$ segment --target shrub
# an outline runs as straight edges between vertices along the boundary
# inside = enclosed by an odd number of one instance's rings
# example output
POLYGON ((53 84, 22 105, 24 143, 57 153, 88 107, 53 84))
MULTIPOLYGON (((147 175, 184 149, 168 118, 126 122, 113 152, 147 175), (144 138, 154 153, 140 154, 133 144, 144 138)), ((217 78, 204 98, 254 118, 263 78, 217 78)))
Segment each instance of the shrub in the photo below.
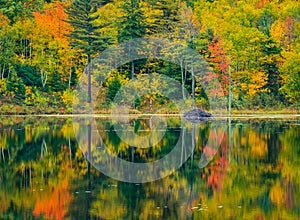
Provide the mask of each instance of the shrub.
POLYGON ((65 90, 61 96, 63 103, 64 103, 66 108, 68 112, 72 112, 72 108, 73 104, 78 104, 79 102, 78 97, 77 99, 76 92, 78 91, 74 90, 68 90, 70 89, 66 90, 65 90))

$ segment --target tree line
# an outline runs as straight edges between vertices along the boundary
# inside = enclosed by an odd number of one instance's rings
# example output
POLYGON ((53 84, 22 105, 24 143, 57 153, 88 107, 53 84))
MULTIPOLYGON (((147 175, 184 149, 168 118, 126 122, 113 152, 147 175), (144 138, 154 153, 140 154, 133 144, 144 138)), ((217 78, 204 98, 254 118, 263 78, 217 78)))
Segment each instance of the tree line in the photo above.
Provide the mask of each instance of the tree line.
MULTIPOLYGON (((100 53, 111 46, 137 38, 150 37, 167 38, 173 42, 188 46, 199 53, 209 65, 210 77, 218 79, 222 86, 222 91, 226 98, 231 98, 231 107, 237 110, 252 109, 295 109, 299 108, 300 69, 299 64, 300 43, 299 39, 300 29, 300 3, 292 0, 248 0, 234 1, 226 0, 214 1, 186 0, 188 1, 170 0, 153 1, 149 0, 103 0, 99 1, 85 0, 63 1, 22 0, 0 1, 0 99, 2 112, 10 112, 23 113, 44 111, 53 112, 66 112, 71 111, 77 83, 81 76, 86 72, 88 82, 92 81, 88 63, 100 53)), ((140 77, 144 74, 156 73, 166 75, 179 81, 193 97, 196 107, 208 108, 209 104, 206 92, 201 85, 201 79, 195 77, 185 60, 180 60, 180 65, 151 58, 130 62, 117 69, 101 84, 100 95, 97 101, 97 107, 99 111, 109 108, 112 101, 120 87, 131 79, 140 77)), ((154 93, 137 98, 133 107, 141 111, 149 111, 148 104, 151 100, 151 106, 167 105, 165 112, 172 112, 172 106, 167 99, 154 93)), ((88 91, 88 101, 91 101, 91 91, 88 91)))

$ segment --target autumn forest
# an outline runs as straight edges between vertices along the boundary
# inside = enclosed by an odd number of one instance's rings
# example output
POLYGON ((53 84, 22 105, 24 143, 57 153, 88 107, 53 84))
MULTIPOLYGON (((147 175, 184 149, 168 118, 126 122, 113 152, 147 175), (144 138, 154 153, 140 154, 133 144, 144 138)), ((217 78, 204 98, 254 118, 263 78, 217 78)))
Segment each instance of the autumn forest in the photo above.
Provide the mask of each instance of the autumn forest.
POLYGON ((300 2, 296 0, 88 0, 0 0, 0 219, 259 219, 300 219, 300 13, 300 2))
MULTIPOLYGON (((149 0, 131 0, 127 1, 111 0, 106 1, 78 0, 71 1, 15 0, 1 0, 0 9, 0 93, 1 113, 18 114, 51 113, 68 113, 72 111, 73 96, 76 96, 76 86, 81 76, 85 74, 85 68, 89 62, 103 51, 113 45, 137 38, 165 38, 189 47, 198 52, 209 65, 209 71, 214 72, 214 77, 218 78, 223 87, 225 98, 231 99, 232 112, 264 110, 284 111, 296 113, 299 108, 300 98, 300 55, 300 2, 292 0, 247 0, 235 1, 229 0, 211 1, 190 0, 186 1, 172 0, 155 1, 149 0)), ((187 67, 182 79, 181 67, 169 62, 149 58, 125 64, 101 83, 100 95, 97 101, 97 112, 105 113, 119 88, 131 79, 140 77, 144 74, 154 73, 163 74, 181 82, 189 93, 193 94, 193 98, 197 107, 205 108, 209 105, 207 97, 199 79, 195 78, 187 67)), ((148 94, 136 99, 133 109, 138 112, 148 112, 148 100, 153 101, 153 106, 165 104, 165 112, 172 112, 172 105, 163 97, 156 94, 148 94)))

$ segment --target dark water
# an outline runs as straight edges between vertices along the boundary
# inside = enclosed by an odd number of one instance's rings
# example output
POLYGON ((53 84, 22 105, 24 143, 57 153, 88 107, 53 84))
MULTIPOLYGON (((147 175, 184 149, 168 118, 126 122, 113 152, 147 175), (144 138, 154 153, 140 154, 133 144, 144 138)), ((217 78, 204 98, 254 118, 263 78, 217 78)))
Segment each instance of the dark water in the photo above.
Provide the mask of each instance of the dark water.
MULTIPOLYGON (((138 144, 146 144, 144 141, 129 143, 118 137, 114 129, 115 119, 97 118, 95 127, 90 127, 92 133, 95 129, 101 132, 101 141, 90 138, 90 150, 87 149, 89 137, 83 137, 89 127, 72 122, 72 118, 57 118, 45 117, 21 118, 0 118, 0 219, 7 219, 205 219, 300 219, 300 119, 296 117, 285 119, 245 119, 219 120, 226 126, 221 129, 214 127, 214 121, 195 126, 184 124, 177 118, 166 119, 167 128, 161 141, 159 129, 151 135, 152 140, 160 140, 150 148, 138 148, 138 144), (106 148, 123 160, 142 164, 152 162, 165 157, 170 153, 180 138, 186 138, 188 144, 182 144, 178 155, 178 160, 187 160, 180 169, 162 179, 146 183, 128 183, 115 180, 101 173, 87 162, 85 158, 90 156, 89 152, 94 152, 93 161, 105 161, 113 167, 114 175, 119 175, 123 168, 115 169, 116 161, 103 158, 99 149, 106 148), (83 136, 79 145, 74 135, 79 132, 83 136), (213 142, 218 136, 220 141, 213 142), (200 166, 208 162, 206 166, 200 166), (219 145, 214 147, 213 143, 219 145)), ((128 124, 133 128, 134 134, 142 137, 150 134, 152 126, 149 118, 129 120, 128 124)), ((130 140, 132 133, 124 133, 130 140)), ((140 173, 144 176, 148 178, 150 174, 140 173)), ((156 173, 162 174, 163 167, 156 173)), ((120 130, 127 128, 120 126, 120 130)))

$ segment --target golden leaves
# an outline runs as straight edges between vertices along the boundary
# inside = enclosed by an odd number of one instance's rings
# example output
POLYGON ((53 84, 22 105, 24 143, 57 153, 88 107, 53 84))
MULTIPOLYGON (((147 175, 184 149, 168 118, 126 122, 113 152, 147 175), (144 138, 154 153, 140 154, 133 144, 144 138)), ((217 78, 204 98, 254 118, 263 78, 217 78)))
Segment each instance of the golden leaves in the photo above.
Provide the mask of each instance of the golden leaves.
POLYGON ((268 76, 265 72, 257 70, 252 70, 248 71, 242 71, 236 74, 238 75, 242 78, 248 79, 240 83, 240 87, 241 91, 246 91, 247 97, 251 99, 258 93, 261 92, 268 92, 268 90, 263 87, 267 84, 268 76))

